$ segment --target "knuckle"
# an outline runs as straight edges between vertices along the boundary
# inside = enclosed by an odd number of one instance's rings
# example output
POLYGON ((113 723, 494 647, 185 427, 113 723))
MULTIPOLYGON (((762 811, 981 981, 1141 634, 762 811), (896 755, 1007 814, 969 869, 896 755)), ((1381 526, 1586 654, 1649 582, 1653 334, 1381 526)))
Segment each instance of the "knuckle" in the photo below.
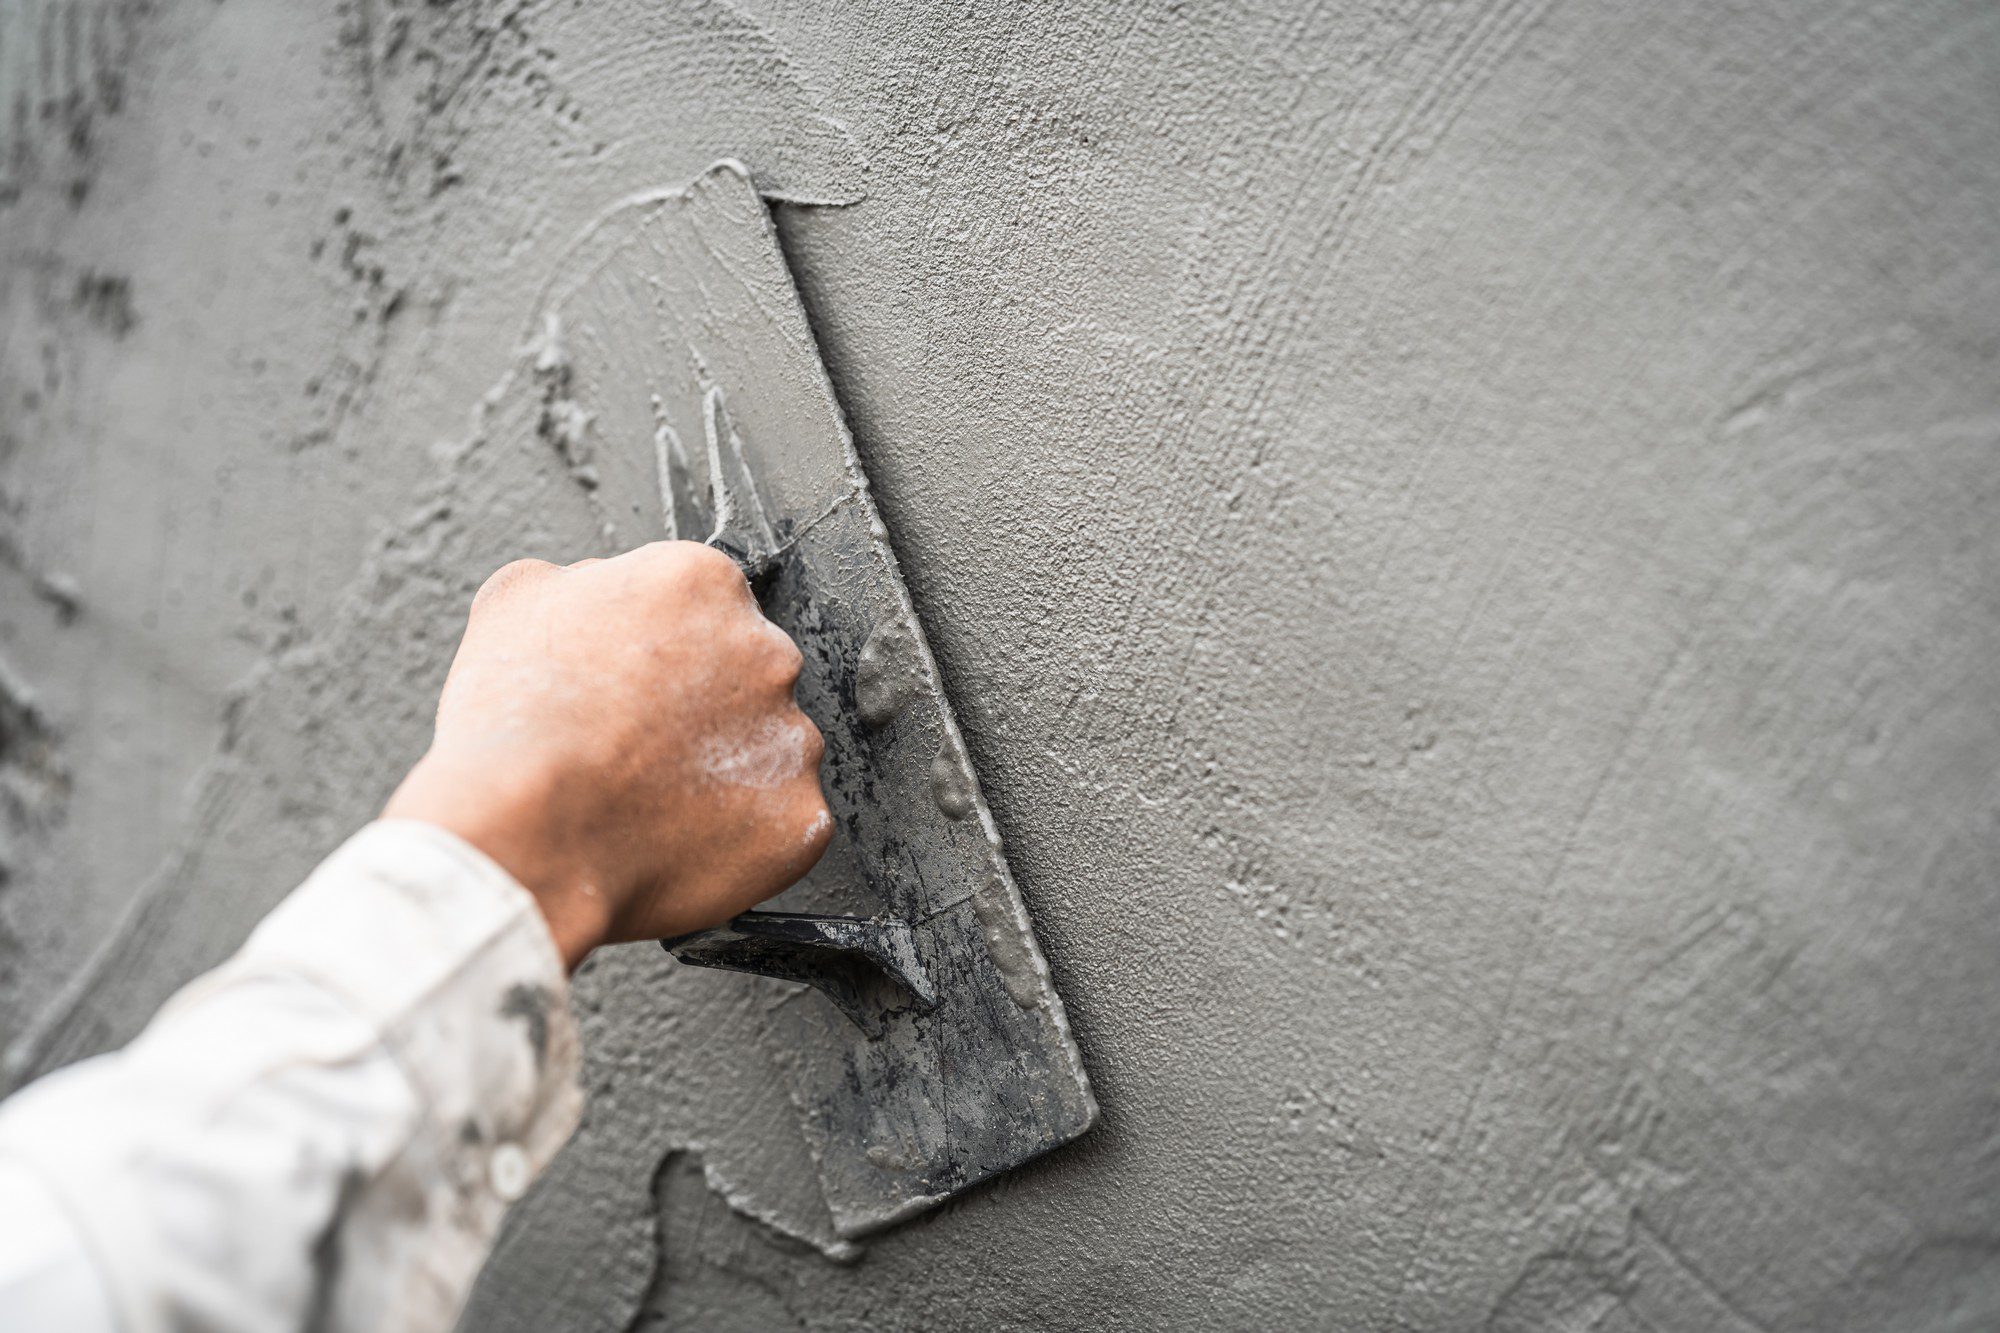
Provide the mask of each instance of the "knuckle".
POLYGON ((799 717, 803 733, 802 755, 805 768, 810 772, 816 770, 826 751, 826 745, 823 733, 811 719, 801 711, 799 717))
POLYGON ((644 544, 629 553, 629 558, 637 564, 665 574, 684 575, 701 572, 718 564, 734 568, 727 556, 702 543, 687 540, 665 539, 644 544))
POLYGON ((724 552, 702 543, 690 542, 674 543, 682 548, 680 555, 694 571, 716 578, 727 578, 740 581, 742 577, 734 561, 724 552))
POLYGON ((675 575, 700 596, 725 601, 751 601, 750 592, 746 578, 733 560, 727 554, 701 543, 683 542, 673 544, 680 548, 675 554, 675 575))
POLYGON ((642 544, 628 553, 630 558, 646 561, 678 560, 690 549, 698 543, 677 539, 659 539, 642 544))
POLYGON ((748 600, 748 586, 735 564, 726 554, 700 543, 681 540, 661 540, 638 547, 624 555, 636 589, 647 595, 698 607, 720 606, 733 596, 748 600))
POLYGON ((803 653, 790 637, 772 626, 773 632, 768 635, 770 646, 768 650, 771 672, 776 683, 788 691, 795 686, 803 669, 804 661, 803 653))
POLYGON ((474 597, 473 605, 477 607, 521 584, 555 568, 546 561, 529 558, 513 560, 500 567, 483 582, 474 597))

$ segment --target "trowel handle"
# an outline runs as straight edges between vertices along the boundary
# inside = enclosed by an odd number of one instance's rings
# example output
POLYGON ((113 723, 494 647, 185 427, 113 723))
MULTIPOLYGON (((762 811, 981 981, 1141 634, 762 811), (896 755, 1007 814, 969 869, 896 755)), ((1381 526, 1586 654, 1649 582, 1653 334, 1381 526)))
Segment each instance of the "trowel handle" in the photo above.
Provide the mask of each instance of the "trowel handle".
POLYGON ((684 964, 745 972, 799 982, 819 989, 871 1037, 881 1035, 887 1010, 902 1006, 928 1010, 936 1005, 936 991, 918 953, 912 929, 904 921, 751 910, 714 929, 662 940, 662 947, 684 964))
POLYGON ((737 566, 754 592, 761 596, 765 588, 776 573, 781 562, 781 556, 776 553, 757 555, 738 548, 731 539, 731 534, 719 532, 710 536, 704 544, 728 556, 737 566))

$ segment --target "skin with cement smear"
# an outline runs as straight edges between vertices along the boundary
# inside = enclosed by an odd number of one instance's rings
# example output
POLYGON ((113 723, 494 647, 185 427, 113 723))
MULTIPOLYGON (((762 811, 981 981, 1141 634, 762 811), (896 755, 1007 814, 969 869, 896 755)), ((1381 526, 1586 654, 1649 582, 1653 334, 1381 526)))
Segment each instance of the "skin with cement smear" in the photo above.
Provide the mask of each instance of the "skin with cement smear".
POLYGON ((769 789, 797 780, 811 736, 804 726, 781 719, 767 719, 749 736, 705 739, 701 747, 702 772, 717 783, 769 789))
MULTIPOLYGON (((511 558, 575 559, 662 537, 659 473, 702 467, 698 422, 613 421, 589 377, 524 363, 556 290, 598 264, 605 212, 740 157, 770 196, 823 353, 1106 1112, 1090 1136, 838 1263, 789 1080, 752 992, 632 949, 605 950, 578 979, 591 1120, 513 1217, 462 1326, 491 1333, 668 1327, 976 1333, 986 1329, 1920 1329, 2000 1327, 1995 756, 2000 754, 2000 135, 2000 11, 1986 0, 1653 3, 1126 7, 921 4, 233 5, 158 3, 2 4, 0 156, 0 488, 7 516, 0 639, 0 1025, 16 1080, 129 1038, 184 981, 222 958, 420 755, 470 591, 511 558)), ((726 332, 738 294, 634 285, 629 304, 689 307, 726 332)), ((560 342, 574 360, 620 331, 613 310, 572 310, 560 342)), ((881 670, 856 701, 883 728, 913 706, 881 670)))

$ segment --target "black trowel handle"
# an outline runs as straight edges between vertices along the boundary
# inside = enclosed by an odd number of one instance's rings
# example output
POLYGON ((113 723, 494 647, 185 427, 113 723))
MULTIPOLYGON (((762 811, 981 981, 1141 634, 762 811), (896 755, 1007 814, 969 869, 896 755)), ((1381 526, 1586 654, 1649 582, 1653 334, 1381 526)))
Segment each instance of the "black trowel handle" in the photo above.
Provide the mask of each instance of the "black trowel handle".
POLYGON ((744 913, 719 927, 662 941, 662 947, 684 964, 745 972, 804 983, 821 991, 870 1036, 880 1036, 887 1012, 900 1007, 927 1010, 935 1006, 936 992, 916 948, 914 933, 905 921, 756 911, 744 913))

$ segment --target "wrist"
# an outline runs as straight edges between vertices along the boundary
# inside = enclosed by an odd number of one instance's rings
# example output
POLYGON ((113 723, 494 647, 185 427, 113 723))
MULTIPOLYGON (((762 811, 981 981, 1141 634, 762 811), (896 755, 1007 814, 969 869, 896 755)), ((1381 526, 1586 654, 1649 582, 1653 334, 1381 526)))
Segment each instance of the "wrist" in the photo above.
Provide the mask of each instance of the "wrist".
POLYGON ((383 817, 417 820, 435 825, 464 840, 509 873, 534 899, 567 970, 573 972, 586 956, 610 936, 612 900, 585 858, 576 854, 578 839, 566 835, 555 798, 558 785, 551 775, 511 766, 498 773, 490 766, 459 761, 432 751, 408 775, 383 810, 383 817))

